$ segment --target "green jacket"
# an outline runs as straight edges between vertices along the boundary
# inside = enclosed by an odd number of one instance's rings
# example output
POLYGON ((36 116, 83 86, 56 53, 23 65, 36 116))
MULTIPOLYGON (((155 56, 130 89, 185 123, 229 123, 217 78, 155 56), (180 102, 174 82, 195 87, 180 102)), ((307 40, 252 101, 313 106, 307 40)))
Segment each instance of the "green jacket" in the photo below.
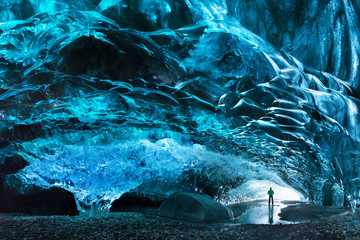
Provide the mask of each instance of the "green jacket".
POLYGON ((272 189, 268 191, 268 194, 269 196, 273 196, 274 195, 274 191, 272 189))

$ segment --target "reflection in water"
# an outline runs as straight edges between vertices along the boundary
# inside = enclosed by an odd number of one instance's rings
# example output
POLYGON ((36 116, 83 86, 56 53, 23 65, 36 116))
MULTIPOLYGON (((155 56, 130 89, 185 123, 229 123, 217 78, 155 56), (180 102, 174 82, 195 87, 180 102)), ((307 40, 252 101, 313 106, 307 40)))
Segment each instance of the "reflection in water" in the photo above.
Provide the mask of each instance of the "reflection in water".
POLYGON ((266 200, 260 201, 259 201, 253 205, 249 206, 249 208, 241 215, 236 219, 239 223, 252 224, 287 224, 291 223, 291 222, 280 220, 279 214, 282 208, 286 207, 287 206, 279 202, 275 202, 275 204, 273 205, 268 206, 267 198, 266 200))
POLYGON ((270 206, 269 204, 268 209, 269 207, 268 215, 268 219, 269 217, 268 221, 270 225, 273 224, 274 221, 273 216, 274 210, 274 206, 272 205, 270 206))

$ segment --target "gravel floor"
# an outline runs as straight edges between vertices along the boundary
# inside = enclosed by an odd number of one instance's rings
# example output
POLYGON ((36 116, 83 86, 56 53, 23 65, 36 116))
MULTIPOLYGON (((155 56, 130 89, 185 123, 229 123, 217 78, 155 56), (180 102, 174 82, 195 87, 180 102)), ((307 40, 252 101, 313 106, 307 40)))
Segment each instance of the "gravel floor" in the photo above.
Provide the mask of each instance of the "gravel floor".
POLYGON ((360 222, 312 222, 296 224, 280 225, 263 225, 220 223, 214 224, 201 224, 189 223, 147 215, 140 213, 128 212, 126 213, 112 213, 96 215, 83 215, 74 217, 60 216, 28 216, 9 214, 0 214, 0 239, 59 239, 274 239, 278 240, 287 239, 324 239, 328 240, 335 239, 360 239, 360 222))

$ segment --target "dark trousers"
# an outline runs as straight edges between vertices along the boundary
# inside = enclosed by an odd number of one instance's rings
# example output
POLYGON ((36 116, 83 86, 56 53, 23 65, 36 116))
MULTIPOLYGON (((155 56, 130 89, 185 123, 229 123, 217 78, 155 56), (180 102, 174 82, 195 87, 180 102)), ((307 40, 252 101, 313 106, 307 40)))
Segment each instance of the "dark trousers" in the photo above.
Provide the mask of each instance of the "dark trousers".
POLYGON ((273 198, 273 196, 269 196, 269 203, 268 203, 270 206, 270 198, 272 202, 272 205, 274 205, 273 198))

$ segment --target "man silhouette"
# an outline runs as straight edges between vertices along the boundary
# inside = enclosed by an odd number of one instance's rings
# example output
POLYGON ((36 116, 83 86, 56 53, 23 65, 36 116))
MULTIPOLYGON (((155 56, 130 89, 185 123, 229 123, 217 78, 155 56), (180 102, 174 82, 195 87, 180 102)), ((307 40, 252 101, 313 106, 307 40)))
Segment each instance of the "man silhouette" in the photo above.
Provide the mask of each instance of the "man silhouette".
POLYGON ((270 198, 272 202, 272 205, 274 205, 273 198, 274 192, 270 186, 270 189, 267 194, 269 195, 269 200, 268 205, 270 205, 270 198))

